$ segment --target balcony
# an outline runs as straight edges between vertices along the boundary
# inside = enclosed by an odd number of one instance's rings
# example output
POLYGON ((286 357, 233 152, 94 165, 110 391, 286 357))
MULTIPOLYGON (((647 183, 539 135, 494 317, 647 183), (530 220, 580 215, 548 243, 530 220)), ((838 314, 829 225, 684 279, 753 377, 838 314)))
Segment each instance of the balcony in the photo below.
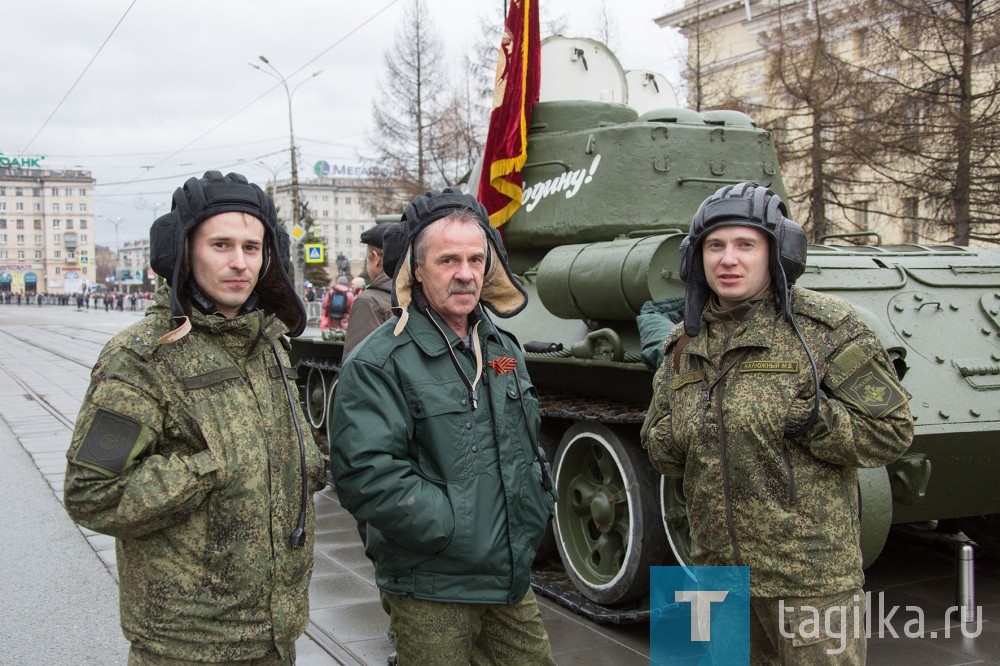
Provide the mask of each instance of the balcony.
POLYGON ((63 234, 63 244, 65 249, 70 250, 76 249, 78 245, 78 235, 74 232, 67 232, 63 234))

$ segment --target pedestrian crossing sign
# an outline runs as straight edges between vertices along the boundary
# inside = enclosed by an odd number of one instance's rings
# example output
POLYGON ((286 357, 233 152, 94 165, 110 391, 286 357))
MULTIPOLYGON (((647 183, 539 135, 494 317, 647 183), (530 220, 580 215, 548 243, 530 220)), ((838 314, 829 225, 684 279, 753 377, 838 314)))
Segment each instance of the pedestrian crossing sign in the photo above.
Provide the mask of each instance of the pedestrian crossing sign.
POLYGON ((305 263, 325 263, 324 252, 324 244, 305 244, 305 263))
POLYGON ((81 265, 89 265, 89 256, 85 254, 81 254, 79 258, 79 261, 81 265))

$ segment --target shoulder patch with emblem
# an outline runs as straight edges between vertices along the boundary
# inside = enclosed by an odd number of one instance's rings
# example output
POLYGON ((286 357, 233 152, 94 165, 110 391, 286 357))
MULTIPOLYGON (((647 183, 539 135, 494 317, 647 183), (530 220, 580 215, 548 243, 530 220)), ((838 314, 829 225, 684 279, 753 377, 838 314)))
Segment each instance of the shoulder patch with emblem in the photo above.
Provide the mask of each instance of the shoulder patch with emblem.
POLYGON ((906 403, 907 399, 895 380, 889 376, 883 368, 873 360, 869 360, 850 374, 834 392, 836 396, 871 416, 877 418, 882 418, 906 403))
POLYGON ((98 408, 82 443, 74 458, 78 462, 97 467, 117 475, 123 471, 142 429, 141 424, 129 418, 98 408))

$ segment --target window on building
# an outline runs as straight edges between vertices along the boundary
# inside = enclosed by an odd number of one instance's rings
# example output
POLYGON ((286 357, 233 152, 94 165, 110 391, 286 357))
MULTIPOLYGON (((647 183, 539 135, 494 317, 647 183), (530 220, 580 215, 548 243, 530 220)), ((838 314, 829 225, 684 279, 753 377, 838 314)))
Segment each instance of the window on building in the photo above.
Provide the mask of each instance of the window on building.
POLYGON ((36 230, 40 230, 43 228, 42 225, 42 220, 37 218, 33 220, 33 228, 36 230))
POLYGON ((62 258, 62 254, 60 250, 54 250, 53 255, 54 259, 60 259, 62 258))
POLYGON ((919 230, 919 202, 917 197, 907 197, 902 199, 902 210, 903 242, 908 243, 918 243, 920 235, 919 230))
POLYGON ((0 211, 5 211, 6 209, 6 202, 0 202, 0 211))
POLYGON ((324 209, 322 212, 322 217, 326 218, 329 217, 329 213, 327 209, 324 209))
POLYGON ((52 203, 52 212, 59 212, 60 210, 60 204, 58 203, 52 203))
POLYGON ((6 250, 0 250, 0 259, 8 259, 8 251, 6 250))
POLYGON ((347 224, 346 226, 345 224, 345 230, 348 234, 352 233, 352 226, 351 224, 347 224))
POLYGON ((23 219, 20 219, 16 220, 15 225, 17 229, 23 229, 25 228, 23 219))
POLYGON ((65 188, 64 191, 64 195, 67 196, 72 196, 72 188, 65 188))
POLYGON ((52 222, 52 227, 53 229, 57 229, 61 228, 61 220, 59 219, 53 219, 52 222))
POLYGON ((25 259, 25 252, 22 250, 18 250, 17 253, 17 259, 21 260, 25 259))
POLYGON ((80 242, 83 243, 87 243, 88 241, 88 235, 86 234, 81 234, 80 237, 80 242))
POLYGON ((23 234, 17 234, 16 237, 16 243, 22 245, 25 243, 25 235, 23 234))
POLYGON ((40 202, 36 202, 34 203, 33 204, 33 212, 40 212, 42 211, 42 207, 40 202))
POLYGON ((855 202, 855 227, 857 231, 869 231, 869 213, 870 201, 866 200, 855 202))
POLYGON ((0 186, 0 196, 5 196, 6 194, 6 187, 4 186, 0 186))
POLYGON ((42 188, 33 188, 32 191, 32 196, 37 197, 43 196, 42 195, 42 188))
POLYGON ((7 220, 5 219, 0 219, 0 229, 7 229, 7 220))
POLYGON ((73 210, 73 204, 71 203, 67 203, 65 208, 66 212, 72 212, 73 210))
POLYGON ((43 258, 41 250, 36 250, 34 254, 34 259, 39 260, 43 258))
POLYGON ((23 202, 16 202, 15 205, 15 210, 18 211, 22 211, 24 210, 24 206, 23 202))
POLYGON ((345 197, 345 203, 346 205, 350 205, 352 201, 351 202, 351 197, 345 197))
POLYGON ((61 274, 61 267, 57 267, 59 266, 55 267, 55 274, 57 275, 61 274))
POLYGON ((88 224, 87 220, 81 218, 80 223, 80 227, 78 227, 82 230, 88 228, 88 224))
POLYGON ((61 234, 57 233, 53 235, 53 242, 56 243, 61 243, 62 239, 61 238, 61 234))
POLYGON ((81 203, 80 202, 79 207, 80 212, 86 212, 87 210, 87 204, 85 203, 81 203))
POLYGON ((59 196, 59 188, 57 187, 53 187, 52 186, 51 191, 52 196, 59 196))
POLYGON ((83 275, 87 275, 88 273, 88 269, 87 267, 83 267, 81 268, 81 272, 83 275))
POLYGON ((87 196, 87 192, 86 188, 81 188, 79 189, 78 190, 78 195, 81 196, 87 196))
POLYGON ((23 188, 19 187, 15 187, 15 196, 19 196, 17 197, 23 196, 23 188))
POLYGON ((7 234, 3 233, 5 234, 0 234, 0 244, 6 244, 7 242, 7 234))
POLYGON ((34 244, 39 245, 43 244, 43 236, 40 234, 35 234, 34 237, 34 244))

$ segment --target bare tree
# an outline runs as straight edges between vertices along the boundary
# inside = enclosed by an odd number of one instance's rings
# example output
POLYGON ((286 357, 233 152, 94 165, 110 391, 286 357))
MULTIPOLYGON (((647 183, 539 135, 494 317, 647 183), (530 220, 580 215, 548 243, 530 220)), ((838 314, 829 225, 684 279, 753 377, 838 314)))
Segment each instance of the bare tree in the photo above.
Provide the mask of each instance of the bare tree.
POLYGON ((620 38, 619 27, 614 14, 609 10, 607 0, 599 0, 595 9, 596 35, 596 39, 608 46, 612 52, 616 52, 620 46, 620 38))
MULTIPOLYGON (((801 2, 777 8, 777 32, 771 34, 766 75, 769 94, 754 115, 767 118, 768 124, 776 128, 778 154, 785 172, 799 174, 800 181, 788 181, 791 203, 807 210, 806 216, 792 212, 814 242, 834 231, 866 232, 867 203, 849 200, 858 187, 859 155, 870 149, 872 140, 867 123, 877 99, 877 90, 835 45, 835 34, 842 33, 843 23, 841 17, 830 19, 816 0, 803 7, 801 2), (863 213, 835 224, 828 213, 832 204, 845 211, 855 210, 863 213)), ((827 2, 831 5, 843 6, 843 2, 827 2)), ((866 191, 876 184, 868 181, 866 191)))
POLYGON ((864 22, 872 41, 871 65, 866 66, 867 73, 885 88, 886 101, 879 125, 879 152, 870 154, 869 167, 891 182, 912 201, 905 213, 922 222, 920 232, 928 238, 967 246, 970 240, 1000 242, 1000 216, 995 201, 1000 182, 1000 164, 997 157, 1000 140, 1000 6, 996 0, 885 0, 876 11, 869 6, 864 22))
POLYGON ((434 29, 425 0, 412 0, 397 31, 393 45, 384 55, 385 76, 378 81, 377 96, 372 106, 374 130, 368 139, 374 153, 368 160, 378 166, 380 177, 368 205, 376 211, 391 210, 436 185, 430 148, 436 141, 435 134, 440 131, 442 111, 450 101, 451 95, 446 76, 443 45, 434 29))

